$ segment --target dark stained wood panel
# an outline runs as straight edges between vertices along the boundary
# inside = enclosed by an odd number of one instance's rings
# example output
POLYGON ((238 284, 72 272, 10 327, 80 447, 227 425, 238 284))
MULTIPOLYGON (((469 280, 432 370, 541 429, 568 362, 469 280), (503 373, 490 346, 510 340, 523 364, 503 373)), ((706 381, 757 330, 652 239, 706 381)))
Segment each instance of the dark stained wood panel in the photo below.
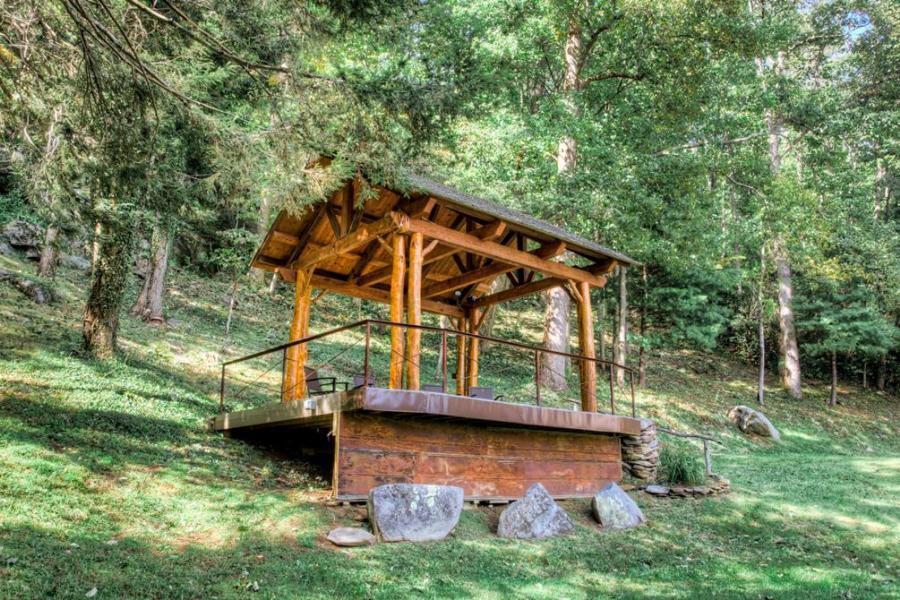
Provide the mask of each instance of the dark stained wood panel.
POLYGON ((607 483, 622 478, 619 439, 614 435, 503 427, 493 427, 470 421, 452 421, 409 415, 400 417, 372 412, 344 412, 341 417, 336 496, 341 497, 365 496, 371 488, 384 483, 401 482, 458 485, 464 489, 467 498, 519 498, 532 483, 541 482, 555 497, 590 496, 607 483))

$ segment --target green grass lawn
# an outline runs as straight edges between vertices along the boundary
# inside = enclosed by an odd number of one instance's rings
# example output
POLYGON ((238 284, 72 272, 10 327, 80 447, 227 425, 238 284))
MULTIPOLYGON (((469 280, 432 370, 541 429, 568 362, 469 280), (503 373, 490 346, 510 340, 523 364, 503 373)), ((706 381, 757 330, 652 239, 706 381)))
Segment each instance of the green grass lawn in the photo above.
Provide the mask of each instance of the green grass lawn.
MULTIPOLYGON (((653 355, 646 389, 638 395, 639 412, 673 428, 714 434, 726 444, 714 454, 715 470, 732 481, 733 493, 719 499, 667 500, 635 495, 650 523, 633 531, 601 532, 590 518, 587 501, 564 503, 579 523, 576 535, 542 542, 509 542, 492 535, 500 509, 465 510, 458 529, 446 541, 422 545, 398 544, 338 551, 322 538, 336 524, 352 525, 358 509, 325 507, 328 487, 309 469, 278 454, 206 432, 203 421, 217 411, 219 362, 284 341, 288 328, 290 298, 243 291, 230 338, 224 335, 226 282, 201 281, 186 273, 174 273, 168 308, 178 327, 160 330, 123 316, 120 359, 97 364, 80 355, 80 315, 86 276, 65 270, 58 277, 60 300, 47 308, 32 305, 10 287, 0 287, 0 598, 81 598, 97 587, 96 598, 271 598, 400 597, 557 598, 636 597, 667 598, 900 598, 900 440, 897 417, 900 400, 853 388, 842 389, 843 405, 826 409, 827 386, 811 384, 803 401, 791 401, 772 388, 766 412, 783 433, 782 444, 744 438, 724 416, 733 404, 753 402, 753 372, 719 357, 676 351, 653 355)), ((314 331, 380 312, 373 306, 325 297, 315 307, 314 331)), ((537 340, 541 313, 524 303, 499 315, 499 336, 537 340)), ((0 257, 0 268, 21 269, 32 266, 0 257)))

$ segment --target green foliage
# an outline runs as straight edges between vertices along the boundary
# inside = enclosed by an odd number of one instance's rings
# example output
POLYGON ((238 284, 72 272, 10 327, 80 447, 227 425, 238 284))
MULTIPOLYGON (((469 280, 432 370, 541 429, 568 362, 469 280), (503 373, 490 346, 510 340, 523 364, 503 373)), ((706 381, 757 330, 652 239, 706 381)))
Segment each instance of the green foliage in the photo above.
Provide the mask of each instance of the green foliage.
POLYGON ((868 291, 859 281, 840 281, 818 280, 808 293, 807 300, 798 303, 799 327, 803 334, 804 349, 815 355, 846 354, 858 353, 870 357, 878 357, 886 354, 897 345, 900 331, 877 310, 868 291))
POLYGON ((702 451, 695 446, 670 440, 666 440, 661 446, 659 458, 659 467, 665 482, 673 484, 681 484, 693 486, 700 485, 706 481, 705 467, 702 458, 702 451))

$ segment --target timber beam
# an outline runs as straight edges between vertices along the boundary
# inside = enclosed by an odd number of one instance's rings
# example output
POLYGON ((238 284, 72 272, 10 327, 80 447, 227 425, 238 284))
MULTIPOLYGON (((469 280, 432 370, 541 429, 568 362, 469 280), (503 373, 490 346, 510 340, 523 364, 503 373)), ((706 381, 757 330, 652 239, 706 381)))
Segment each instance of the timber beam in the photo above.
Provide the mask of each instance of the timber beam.
MULTIPOLYGON (((473 271, 468 272, 428 286, 423 291, 423 297, 428 298, 441 295, 445 293, 487 280, 492 279, 502 274, 510 272, 520 267, 510 264, 497 262, 473 271)), ((528 255, 544 260, 558 256, 565 251, 565 244, 561 242, 552 242, 543 246, 528 255)))
MULTIPOLYGON (((496 221, 480 227, 468 235, 472 236, 481 242, 494 239, 502 235, 506 229, 506 224, 501 221, 496 221)), ((357 278, 356 284, 365 287, 388 280, 391 275, 392 268, 388 266, 370 272, 357 278)), ((433 249, 423 260, 423 265, 427 265, 455 255, 461 251, 458 247, 446 247, 433 249)), ((445 242, 439 238, 434 238, 443 246, 445 242)))
MULTIPOLYGON (((311 287, 331 291, 341 294, 362 299, 369 300, 385 304, 390 304, 390 292, 379 288, 358 286, 348 282, 314 273, 311 278, 311 287)), ((421 306, 423 311, 459 319, 465 315, 463 309, 457 306, 437 301, 422 299, 421 306)), ((285 281, 293 282, 296 276, 296 272, 285 268, 278 268, 278 272, 285 281)))
POLYGON ((366 245, 377 238, 394 231, 406 229, 409 222, 409 217, 403 213, 397 212, 391 212, 383 218, 372 223, 359 226, 356 230, 305 256, 301 256, 291 267, 295 271, 309 269, 321 263, 335 258, 341 255, 349 253, 358 248, 366 245))
POLYGON ((421 233, 428 238, 439 239, 443 245, 455 247, 476 255, 492 259, 518 267, 529 268, 549 276, 583 282, 599 287, 605 284, 604 279, 587 271, 564 264, 543 259, 533 254, 508 247, 493 241, 482 240, 470 234, 448 228, 419 219, 411 219, 407 230, 414 233, 421 233))
MULTIPOLYGON (((492 294, 480 297, 466 302, 464 306, 475 308, 482 308, 554 288, 567 285, 570 280, 552 277, 549 277, 533 281, 492 294)), ((611 259, 606 261, 584 267, 585 270, 599 276, 604 283, 597 287, 603 287, 607 279, 605 275, 615 269, 617 262, 611 259)))

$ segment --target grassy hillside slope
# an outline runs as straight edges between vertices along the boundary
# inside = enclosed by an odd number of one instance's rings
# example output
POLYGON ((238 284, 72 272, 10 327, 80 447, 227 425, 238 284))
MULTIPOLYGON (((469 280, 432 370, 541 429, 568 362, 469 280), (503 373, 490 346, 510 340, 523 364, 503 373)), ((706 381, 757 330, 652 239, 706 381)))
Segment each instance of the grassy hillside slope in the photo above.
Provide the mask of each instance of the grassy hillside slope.
MULTIPOLYGON (((59 302, 36 307, 9 286, 0 286, 0 598, 82 598, 95 587, 97 598, 233 598, 253 594, 261 598, 407 597, 552 598, 633 597, 680 598, 900 598, 900 437, 898 433, 898 399, 852 388, 843 389, 843 405, 826 408, 827 385, 812 384, 803 402, 791 401, 772 388, 767 413, 783 434, 782 444, 744 438, 724 418, 731 405, 752 402, 754 373, 724 357, 669 351, 651 357, 648 388, 638 395, 639 412, 671 427, 714 434, 726 444, 714 456, 715 470, 732 481, 733 493, 720 499, 672 501, 636 496, 650 524, 623 533, 600 532, 590 518, 586 501, 565 503, 580 524, 574 536, 540 542, 507 542, 492 535, 499 509, 467 510, 450 540, 424 545, 403 544, 337 551, 322 538, 336 524, 353 524, 358 510, 326 507, 327 485, 297 462, 205 431, 204 420, 216 412, 219 361, 282 342, 288 330, 290 298, 243 292, 230 337, 224 336, 226 282, 199 280, 187 273, 173 273, 167 311, 178 325, 158 330, 123 315, 119 360, 96 364, 80 355, 80 314, 87 276, 64 269, 58 277, 59 302)), ((325 297, 315 307, 314 331, 355 319, 372 308, 325 297)), ((498 318, 497 335, 537 339, 540 313, 505 311, 498 318)), ((31 265, 0 257, 0 268, 30 270, 31 265)))

